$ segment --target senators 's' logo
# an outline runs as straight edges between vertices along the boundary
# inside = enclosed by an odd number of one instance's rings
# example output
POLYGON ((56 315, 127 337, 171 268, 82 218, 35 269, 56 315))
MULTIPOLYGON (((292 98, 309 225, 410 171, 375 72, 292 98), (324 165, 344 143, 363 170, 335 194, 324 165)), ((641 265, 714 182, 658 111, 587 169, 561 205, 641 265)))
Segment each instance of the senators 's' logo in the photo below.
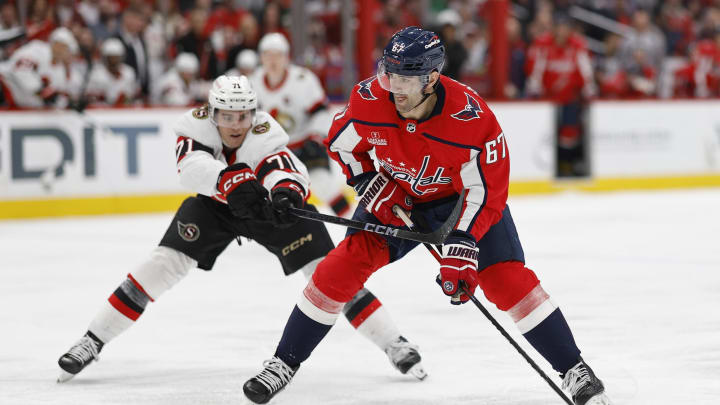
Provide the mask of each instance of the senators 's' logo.
POLYGON ((200 235, 200 231, 197 225, 193 223, 185 224, 179 221, 178 222, 178 232, 182 239, 188 242, 193 242, 197 240, 200 235))

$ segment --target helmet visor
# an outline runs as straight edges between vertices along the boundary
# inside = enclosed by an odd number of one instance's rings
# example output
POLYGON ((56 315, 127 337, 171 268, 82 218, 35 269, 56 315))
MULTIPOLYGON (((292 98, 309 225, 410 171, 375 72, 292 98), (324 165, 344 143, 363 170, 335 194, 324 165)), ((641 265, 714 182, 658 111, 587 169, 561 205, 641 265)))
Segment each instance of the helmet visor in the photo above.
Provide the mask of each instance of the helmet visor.
POLYGON ((237 130, 247 130, 253 125, 255 113, 255 110, 247 110, 235 111, 218 109, 214 112, 214 116, 213 118, 217 126, 237 130))
POLYGON ((388 72, 382 59, 378 64, 377 74, 376 74, 378 82, 382 88, 390 92, 398 94, 408 94, 421 93, 426 85, 429 81, 429 75, 420 75, 414 76, 402 75, 388 72))

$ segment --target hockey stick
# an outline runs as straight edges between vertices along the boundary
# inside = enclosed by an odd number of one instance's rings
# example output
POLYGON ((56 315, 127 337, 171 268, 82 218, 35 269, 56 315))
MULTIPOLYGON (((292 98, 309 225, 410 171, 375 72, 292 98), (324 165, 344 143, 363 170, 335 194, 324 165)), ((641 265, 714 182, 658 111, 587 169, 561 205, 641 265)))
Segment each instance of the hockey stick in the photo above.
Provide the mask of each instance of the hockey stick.
MULTIPOLYGON (((462 281, 459 287, 470 299, 481 312, 523 357, 532 367, 568 405, 575 405, 536 363, 517 343, 495 319, 475 296, 468 291, 464 283, 462 281)), ((414 224, 406 212, 400 207, 396 205, 393 210, 397 216, 401 218, 408 228, 412 229, 416 228, 414 224)), ((436 248, 427 243, 424 243, 425 246, 439 263, 441 257, 436 248)))
POLYGON ((423 233, 404 229, 389 225, 383 225, 349 219, 315 212, 293 207, 290 207, 290 212, 297 216, 317 221, 326 222, 385 235, 435 245, 443 243, 453 228, 460 216, 466 191, 463 190, 453 210, 446 221, 442 226, 433 232, 429 233, 423 233))

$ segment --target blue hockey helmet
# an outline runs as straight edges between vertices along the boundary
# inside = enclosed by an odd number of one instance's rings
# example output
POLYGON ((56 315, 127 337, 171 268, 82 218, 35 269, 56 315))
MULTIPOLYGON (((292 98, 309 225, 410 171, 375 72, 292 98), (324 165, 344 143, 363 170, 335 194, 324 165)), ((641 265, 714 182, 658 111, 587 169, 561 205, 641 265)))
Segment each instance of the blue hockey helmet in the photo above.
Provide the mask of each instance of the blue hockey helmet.
POLYGON ((407 89, 400 86, 390 80, 391 76, 402 78, 408 83, 413 82, 420 82, 422 90, 428 82, 430 74, 434 71, 441 72, 445 59, 445 47, 437 34, 431 31, 416 27, 407 27, 394 34, 383 51, 383 55, 378 65, 377 77, 382 87, 388 91, 405 93, 407 89), (416 80, 411 80, 408 76, 414 76, 416 80))

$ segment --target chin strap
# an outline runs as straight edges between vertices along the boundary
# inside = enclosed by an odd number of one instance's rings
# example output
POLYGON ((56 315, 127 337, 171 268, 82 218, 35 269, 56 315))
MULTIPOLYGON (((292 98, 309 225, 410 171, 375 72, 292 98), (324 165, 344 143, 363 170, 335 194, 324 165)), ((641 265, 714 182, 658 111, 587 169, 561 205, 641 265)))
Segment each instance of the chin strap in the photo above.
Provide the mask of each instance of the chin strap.
POLYGON ((424 93, 427 87, 427 83, 423 88, 422 91, 424 95, 422 99, 409 111, 411 111, 418 107, 426 101, 431 95, 435 93, 435 90, 439 83, 439 78, 432 87, 433 91, 429 93, 424 93))
POLYGON ((434 92, 430 93, 425 93, 423 97, 420 102, 413 107, 410 111, 411 111, 418 107, 426 101, 434 92))

